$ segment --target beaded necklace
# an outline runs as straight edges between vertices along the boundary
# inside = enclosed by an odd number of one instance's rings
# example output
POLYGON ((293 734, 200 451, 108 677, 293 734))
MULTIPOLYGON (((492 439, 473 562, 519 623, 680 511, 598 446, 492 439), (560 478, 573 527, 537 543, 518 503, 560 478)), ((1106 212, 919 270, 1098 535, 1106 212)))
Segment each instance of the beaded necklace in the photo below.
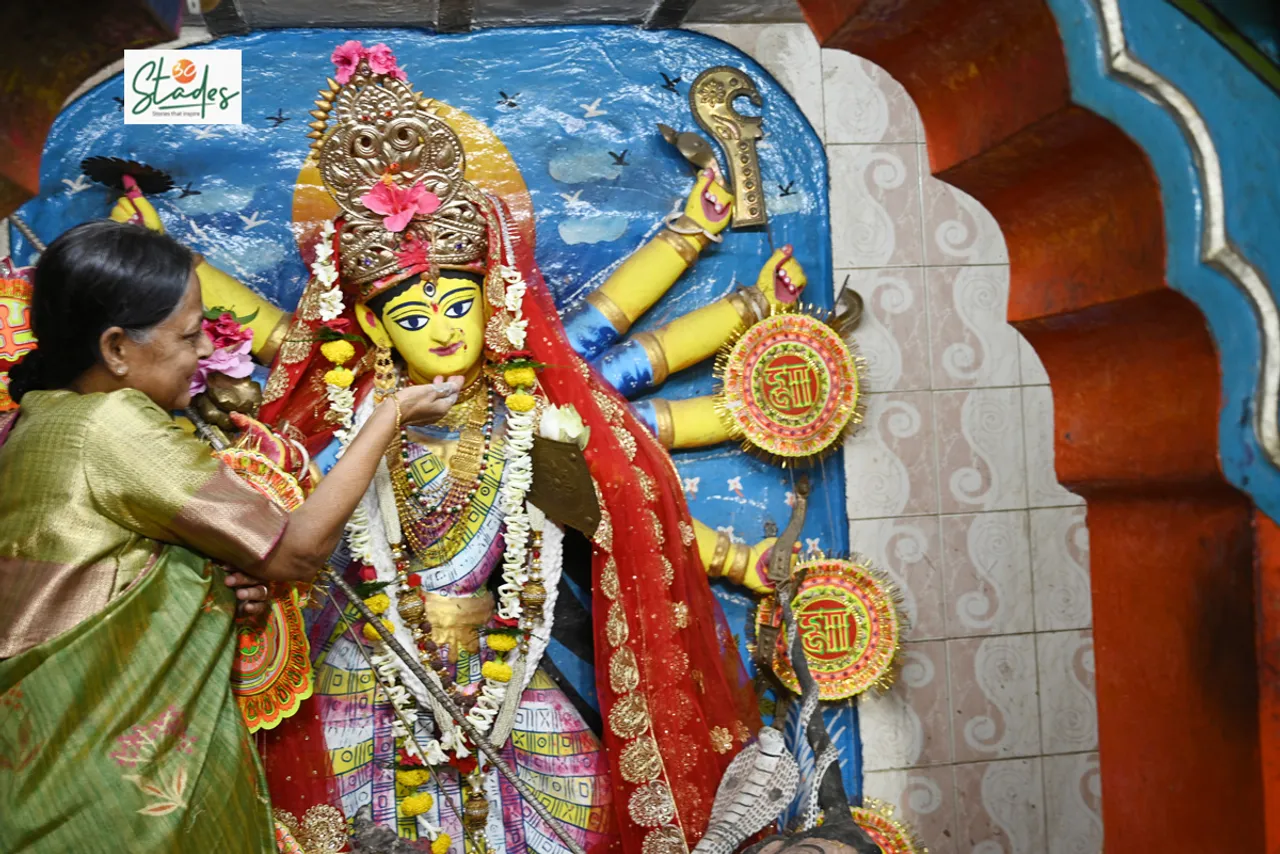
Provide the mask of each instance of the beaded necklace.
POLYGON ((409 464, 408 432, 402 429, 387 452, 387 461, 403 536, 413 554, 426 566, 438 565, 447 560, 458 540, 466 535, 465 527, 457 524, 464 512, 472 503, 488 468, 492 442, 494 419, 493 396, 483 375, 475 385, 479 387, 469 395, 471 399, 460 439, 448 466, 449 487, 444 496, 437 500, 425 483, 419 483, 409 464))

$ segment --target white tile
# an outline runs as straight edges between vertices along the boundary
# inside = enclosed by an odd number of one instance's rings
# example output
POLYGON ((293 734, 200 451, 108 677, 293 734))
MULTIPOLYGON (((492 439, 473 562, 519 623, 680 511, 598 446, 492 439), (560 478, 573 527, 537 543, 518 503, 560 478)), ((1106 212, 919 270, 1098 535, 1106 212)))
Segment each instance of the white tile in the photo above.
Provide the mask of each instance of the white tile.
POLYGON ((923 259, 921 241, 920 183, 915 144, 881 144, 877 145, 829 145, 831 229, 834 268, 876 268, 920 265, 923 259))
POLYGON ((936 513, 938 505, 937 472, 932 431, 933 415, 932 400, 929 392, 906 392, 868 395, 866 416, 863 424, 846 440, 844 448, 848 519, 853 520, 936 513))
POLYGON ((823 96, 825 105, 826 141, 830 143, 868 143, 917 142, 917 112, 905 89, 884 71, 867 60, 842 50, 825 49, 821 54, 823 73, 823 96))
POLYGON ((1103 826, 1101 814, 1101 779, 1098 753, 1043 757, 1049 854, 1101 854, 1103 847, 1103 826))
POLYGON ((1021 389, 1014 387, 934 392, 934 402, 939 475, 940 505, 942 513, 959 513, 1026 508, 1027 500, 1021 389))
POLYGON ((1055 467, 1053 399, 1050 386, 1029 386, 1022 389, 1024 413, 1026 460, 1027 498, 1029 507, 1077 506, 1084 504, 1084 499, 1072 493, 1058 483, 1055 467))
POLYGON ((1036 650, 1033 634, 979 638, 962 638, 947 641, 952 712, 953 752, 958 763, 1039 755, 1041 751, 1041 736, 1036 684, 1037 674, 1036 650))
POLYGON ((1091 593, 1089 562, 1089 537, 1084 506, 1063 508, 1037 509, 1030 511, 1032 573, 1034 581, 1036 628, 1040 632, 1090 628, 1092 624, 1091 593))
POLYGON ((1023 385, 1049 385, 1050 379, 1039 357, 1034 349, 1025 338, 1019 335, 1021 381, 1023 385))
POLYGON ((1034 605, 1027 515, 1023 510, 942 517, 943 575, 945 590, 947 636, 952 638, 1030 632, 1034 630, 1034 605))
POLYGON ((901 669, 891 689, 885 692, 870 691, 860 696, 858 710, 859 729, 863 747, 863 768, 872 771, 951 763, 952 757, 946 646, 942 640, 905 644, 901 652, 901 669))
POLYGON ((1006 321, 1009 292, 1009 273, 1007 265, 967 267, 935 267, 926 269, 931 357, 931 380, 933 389, 1005 386, 1020 385, 1019 350, 1019 335, 1006 321))
POLYGON ((956 766, 956 779, 958 850, 961 854, 1046 854, 1044 797, 1041 760, 1037 758, 956 766))
POLYGON ((920 171, 923 177, 923 214, 925 263, 938 266, 949 265, 1008 264, 1009 258, 1004 238, 995 218, 975 199, 964 192, 934 177, 929 173, 927 153, 922 145, 920 171))
POLYGON ((1036 635, 1037 643, 1042 724, 1043 752, 1049 754, 1097 750, 1097 720, 1094 651, 1092 631, 1080 631, 1041 633, 1036 635))
POLYGON ((927 847, 930 854, 958 854, 956 826, 956 795, 954 782, 953 765, 903 770, 868 772, 864 775, 863 792, 865 797, 892 806, 895 811, 895 817, 913 830, 927 847))
POLYGON ((854 340, 867 365, 865 374, 868 390, 878 392, 925 389, 930 387, 928 314, 923 269, 916 267, 836 270, 836 280, 840 289, 848 287, 856 291, 864 301, 863 317, 854 335, 854 340))

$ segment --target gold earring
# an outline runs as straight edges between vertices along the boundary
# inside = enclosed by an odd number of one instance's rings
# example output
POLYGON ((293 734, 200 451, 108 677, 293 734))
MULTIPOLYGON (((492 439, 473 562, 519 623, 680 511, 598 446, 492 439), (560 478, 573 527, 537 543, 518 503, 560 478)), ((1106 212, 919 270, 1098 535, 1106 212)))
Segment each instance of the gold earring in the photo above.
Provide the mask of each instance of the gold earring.
POLYGON ((388 396, 394 394, 398 385, 398 376, 389 347, 378 345, 375 352, 375 373, 374 388, 375 402, 380 402, 388 396))

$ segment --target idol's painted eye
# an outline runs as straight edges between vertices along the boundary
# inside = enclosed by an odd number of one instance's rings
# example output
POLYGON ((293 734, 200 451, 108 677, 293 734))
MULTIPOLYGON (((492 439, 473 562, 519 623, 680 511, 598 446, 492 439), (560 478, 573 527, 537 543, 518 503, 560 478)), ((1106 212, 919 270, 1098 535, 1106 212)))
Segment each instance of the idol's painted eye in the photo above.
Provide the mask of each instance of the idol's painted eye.
POLYGON ((413 314, 395 319, 395 322, 404 329, 411 332, 419 331, 427 326, 429 319, 426 315, 420 314, 413 314))
POLYGON ((448 306, 444 312, 445 316, 456 319, 461 318, 467 315, 471 309, 474 303, 474 298, 469 298, 454 303, 448 306))

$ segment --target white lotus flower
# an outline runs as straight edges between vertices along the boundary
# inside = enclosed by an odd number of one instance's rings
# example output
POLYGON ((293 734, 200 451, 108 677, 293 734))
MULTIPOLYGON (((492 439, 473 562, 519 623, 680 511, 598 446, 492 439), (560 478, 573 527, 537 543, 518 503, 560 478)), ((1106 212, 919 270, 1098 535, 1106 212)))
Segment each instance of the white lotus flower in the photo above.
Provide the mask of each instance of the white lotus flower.
POLYGON ((549 405, 543 414, 539 427, 539 436, 554 441, 576 443, 581 450, 586 448, 590 434, 590 428, 586 426, 577 410, 570 403, 563 406, 549 405))

